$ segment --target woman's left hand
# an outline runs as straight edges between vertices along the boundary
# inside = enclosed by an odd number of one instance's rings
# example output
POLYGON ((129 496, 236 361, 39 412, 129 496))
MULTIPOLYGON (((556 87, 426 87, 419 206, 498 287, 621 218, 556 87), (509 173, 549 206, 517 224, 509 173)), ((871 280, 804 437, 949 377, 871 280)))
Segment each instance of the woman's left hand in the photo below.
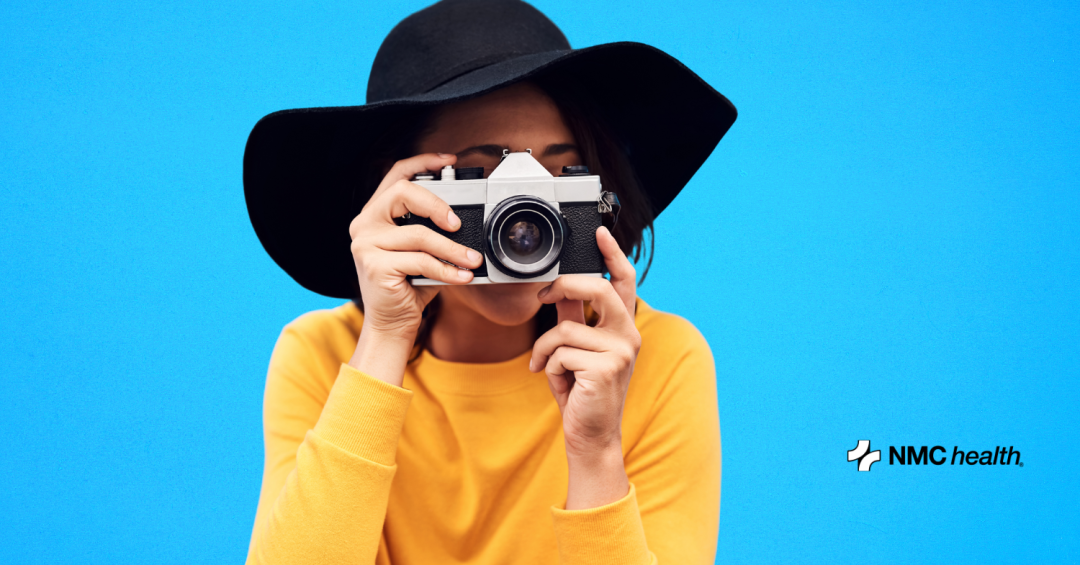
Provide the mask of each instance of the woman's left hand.
POLYGON ((536 341, 530 363, 530 371, 546 370, 550 387, 562 415, 570 475, 567 509, 576 506, 588 508, 608 503, 623 497, 629 488, 622 462, 621 443, 621 424, 624 401, 641 341, 634 322, 636 299, 636 271, 608 230, 602 227, 597 230, 597 241, 610 275, 610 281, 601 278, 570 275, 562 276, 538 294, 540 302, 557 305, 559 324, 536 341), (587 300, 600 318, 595 327, 586 326, 583 305, 587 300))

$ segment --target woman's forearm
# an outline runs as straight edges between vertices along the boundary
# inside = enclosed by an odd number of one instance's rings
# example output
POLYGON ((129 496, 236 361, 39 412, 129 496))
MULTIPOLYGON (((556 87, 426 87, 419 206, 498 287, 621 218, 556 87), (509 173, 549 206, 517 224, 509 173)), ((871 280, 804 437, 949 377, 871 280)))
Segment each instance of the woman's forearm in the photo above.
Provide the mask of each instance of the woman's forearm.
POLYGON ((656 556, 649 550, 634 489, 627 477, 620 442, 616 441, 607 447, 586 451, 578 447, 568 449, 569 478, 567 499, 565 509, 553 507, 552 512, 561 565, 589 565, 601 563, 617 563, 631 565, 657 565, 656 556))
POLYGON ((616 443, 604 448, 582 453, 575 453, 568 451, 568 460, 569 474, 566 510, 579 510, 600 507, 622 499, 629 491, 629 483, 625 468, 620 444, 616 443))
POLYGON ((293 331, 285 331, 275 350, 268 376, 266 422, 267 467, 248 558, 249 564, 296 564, 342 562, 374 563, 379 546, 395 467, 397 446, 412 393, 343 364, 326 399, 313 398, 308 385, 319 378, 304 374, 316 366, 305 353, 306 341, 293 331))
POLYGON ((359 371, 389 384, 400 387, 403 381, 405 369, 414 344, 412 339, 398 335, 388 335, 384 333, 362 329, 360 335, 356 349, 348 364, 359 371))

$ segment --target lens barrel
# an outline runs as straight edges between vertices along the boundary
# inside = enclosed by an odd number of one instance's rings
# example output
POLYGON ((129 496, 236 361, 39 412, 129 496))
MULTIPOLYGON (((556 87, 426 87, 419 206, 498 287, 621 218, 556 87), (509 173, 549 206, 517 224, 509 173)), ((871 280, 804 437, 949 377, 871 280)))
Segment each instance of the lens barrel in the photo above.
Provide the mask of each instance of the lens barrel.
POLYGON ((485 253, 491 262, 499 271, 516 278, 532 278, 548 272, 559 260, 569 229, 565 218, 551 203, 533 196, 520 195, 507 198, 499 203, 485 221, 484 228, 485 253))

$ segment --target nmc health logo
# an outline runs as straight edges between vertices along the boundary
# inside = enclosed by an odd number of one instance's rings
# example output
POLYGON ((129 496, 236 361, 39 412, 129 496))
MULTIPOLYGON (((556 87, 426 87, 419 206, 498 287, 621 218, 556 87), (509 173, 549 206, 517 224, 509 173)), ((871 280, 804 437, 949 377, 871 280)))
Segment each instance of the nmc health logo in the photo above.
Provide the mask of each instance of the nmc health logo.
MULTIPOLYGON (((1020 459, 1021 455, 1019 450, 1015 450, 1013 446, 996 446, 993 451, 963 450, 958 446, 954 446, 950 457, 948 449, 939 445, 930 447, 925 445, 917 447, 910 446, 889 446, 889 465, 914 466, 922 465, 983 466, 1013 465, 1023 467, 1024 463, 1020 459)), ((872 464, 881 460, 881 450, 870 451, 870 440, 858 440, 856 447, 847 452, 847 461, 858 461, 858 471, 869 471, 872 464)))
POLYGON ((869 471, 871 466, 875 462, 880 461, 881 457, 880 450, 870 452, 870 440, 859 440, 855 449, 848 451, 848 461, 858 461, 858 471, 869 471))

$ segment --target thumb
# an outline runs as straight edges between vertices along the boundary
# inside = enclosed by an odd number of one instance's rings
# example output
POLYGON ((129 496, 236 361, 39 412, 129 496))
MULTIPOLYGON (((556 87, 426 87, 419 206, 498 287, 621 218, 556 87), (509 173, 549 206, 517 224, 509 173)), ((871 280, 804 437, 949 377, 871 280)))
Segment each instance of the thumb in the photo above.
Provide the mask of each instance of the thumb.
POLYGON ((438 285, 425 285, 421 286, 413 286, 414 291, 421 304, 425 307, 429 305, 430 303, 439 292, 441 287, 438 285))

